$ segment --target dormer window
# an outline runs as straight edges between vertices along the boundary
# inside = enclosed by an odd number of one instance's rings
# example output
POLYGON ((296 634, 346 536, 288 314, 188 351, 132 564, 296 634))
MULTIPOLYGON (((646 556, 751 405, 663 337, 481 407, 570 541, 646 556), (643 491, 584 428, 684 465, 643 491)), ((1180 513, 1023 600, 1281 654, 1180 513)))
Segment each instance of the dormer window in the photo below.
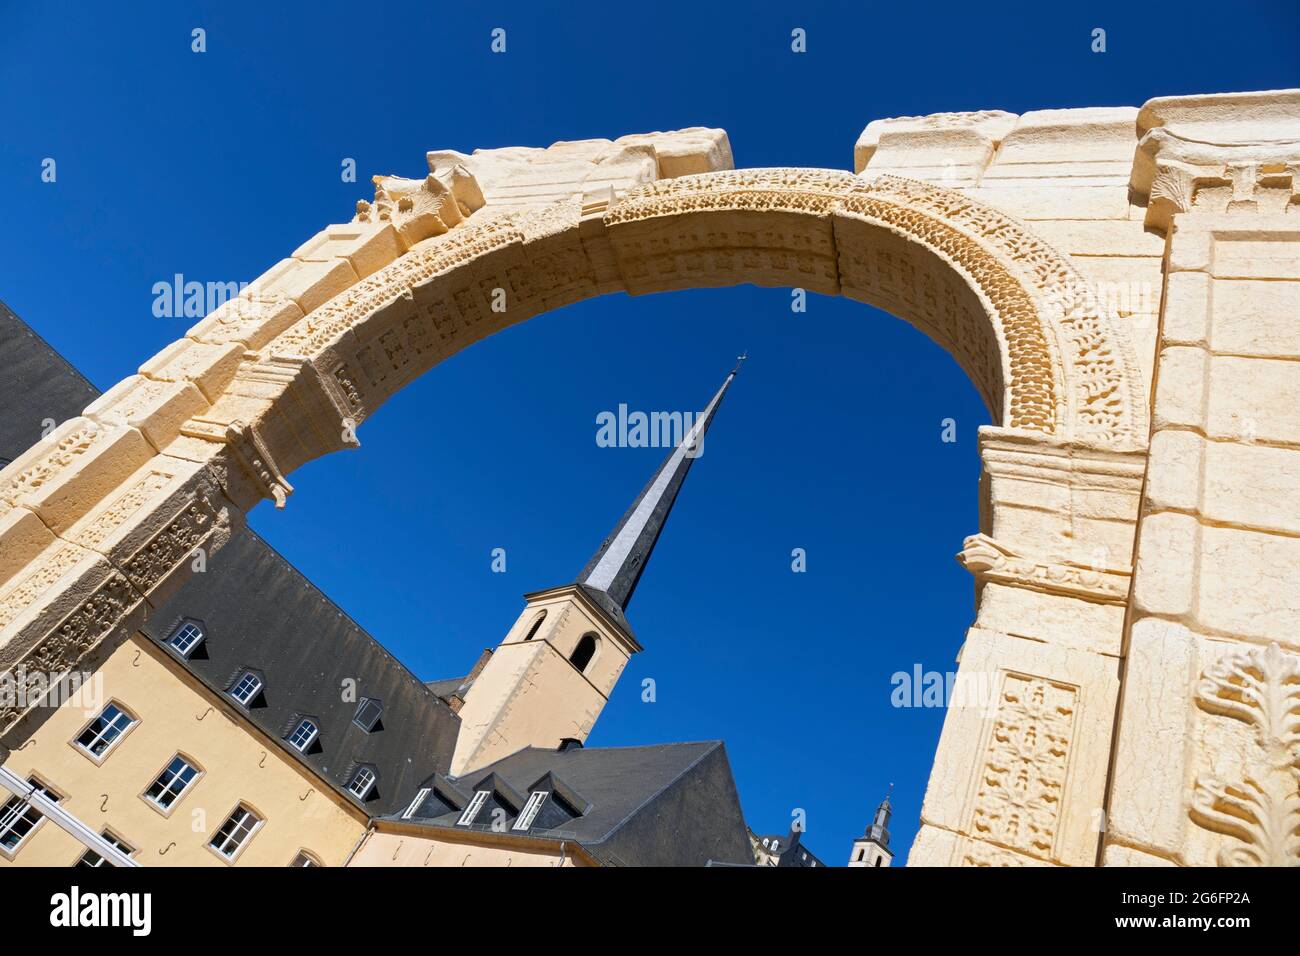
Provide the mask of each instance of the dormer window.
POLYGON ((319 735, 319 726, 309 718, 303 718, 289 736, 288 741, 297 751, 305 753, 310 746, 314 743, 319 735))
POLYGON ((432 790, 428 787, 419 789, 411 803, 402 814, 402 819, 407 820, 411 819, 432 790))
POLYGON ((184 621, 177 627, 168 641, 168 645, 183 658, 188 659, 194 650, 201 644, 205 637, 203 629, 194 621, 184 621))
POLYGON ((533 791, 513 826, 514 830, 525 831, 530 828, 548 796, 547 791, 533 791))
POLYGON ((379 724, 383 710, 382 702, 373 698, 362 698, 355 713, 353 721, 357 726, 368 733, 373 732, 379 724))
POLYGON ((263 683, 260 677, 252 671, 245 671, 230 689, 229 695, 237 702, 246 707, 256 698, 263 688, 263 683))
POLYGON ((348 787, 349 792, 359 800, 364 801, 371 795, 378 777, 372 767, 362 766, 355 771, 348 787))
POLYGON ((595 634, 589 633, 584 635, 579 641, 570 657, 571 664, 581 672, 584 672, 594 657, 598 643, 598 639, 595 634))
POLYGON ((487 790, 478 790, 456 823, 460 826, 471 826, 490 796, 491 792, 487 790))

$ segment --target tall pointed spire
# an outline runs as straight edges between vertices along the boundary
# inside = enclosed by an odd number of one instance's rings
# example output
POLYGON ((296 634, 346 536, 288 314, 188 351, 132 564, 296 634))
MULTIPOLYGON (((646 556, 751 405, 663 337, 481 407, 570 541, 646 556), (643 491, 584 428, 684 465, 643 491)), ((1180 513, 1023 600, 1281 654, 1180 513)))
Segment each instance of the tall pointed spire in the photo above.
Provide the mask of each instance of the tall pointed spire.
POLYGON ((579 574, 577 583, 620 621, 657 542, 687 474, 723 398, 748 354, 737 357, 737 362, 707 406, 637 497, 609 536, 579 574))

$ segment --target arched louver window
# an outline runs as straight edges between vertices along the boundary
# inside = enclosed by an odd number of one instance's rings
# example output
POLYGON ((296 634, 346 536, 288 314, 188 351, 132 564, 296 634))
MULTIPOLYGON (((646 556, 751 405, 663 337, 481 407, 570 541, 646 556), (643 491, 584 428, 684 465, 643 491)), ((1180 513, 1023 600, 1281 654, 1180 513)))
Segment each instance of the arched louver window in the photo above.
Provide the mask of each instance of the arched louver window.
POLYGON ((526 641, 531 641, 537 634, 547 615, 547 611, 543 610, 536 618, 524 639, 526 641))
POLYGON ((588 633, 580 639, 570 658, 572 665, 580 671, 584 671, 590 663, 596 651, 598 641, 596 635, 588 633))

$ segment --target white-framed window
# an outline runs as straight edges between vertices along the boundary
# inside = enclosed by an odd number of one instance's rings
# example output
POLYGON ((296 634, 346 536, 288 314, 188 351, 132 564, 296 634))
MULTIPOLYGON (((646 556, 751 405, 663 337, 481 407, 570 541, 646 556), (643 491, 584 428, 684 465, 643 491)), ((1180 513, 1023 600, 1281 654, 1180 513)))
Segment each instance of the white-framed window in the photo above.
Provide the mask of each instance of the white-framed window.
POLYGON ((185 621, 175 630, 167 643, 184 658, 188 658, 192 652, 203 640, 205 635, 201 627, 193 622, 185 621))
MULTIPOLYGON (((43 814, 25 799, 12 794, 0 809, 0 847, 11 854, 17 851, 31 833, 43 819, 43 814)), ((39 792, 56 803, 62 799, 58 794, 35 779, 30 777, 28 782, 39 792)))
POLYGON ((178 753, 170 762, 145 793, 144 797, 166 811, 170 809, 188 790, 200 772, 178 753))
POLYGON ((414 814, 431 791, 431 788, 421 788, 411 803, 402 814, 402 819, 411 819, 414 814))
POLYGON ((301 850, 296 854, 289 867, 300 868, 322 867, 323 865, 317 857, 305 850, 301 850))
MULTIPOLYGON (((74 866, 77 867, 96 868, 108 866, 107 860, 94 850, 87 848, 74 866)), ((126 856, 131 856, 137 851, 107 829, 101 832, 101 837, 107 842, 118 849, 126 856)))
POLYGON ((362 766, 356 770, 348 786, 348 790, 359 800, 364 800, 369 796, 375 785, 377 779, 374 770, 367 766, 362 766))
POLYGON ((110 703, 81 733, 76 739, 77 746, 95 758, 103 758, 135 721, 134 718, 116 705, 110 703))
POLYGON ((263 684, 261 678, 251 671, 246 671, 232 687, 229 693, 232 698, 242 705, 247 706, 257 695, 262 690, 263 684))
POLYGON ((226 859, 233 860, 246 845, 263 822, 259 816, 241 803, 210 840, 209 845, 213 850, 226 859))
POLYGON ((463 826, 470 826, 474 821, 490 796, 490 791, 485 790, 481 790, 476 792, 458 820, 456 825, 463 826))
POLYGON ((531 826, 548 796, 547 791, 533 791, 513 826, 513 830, 527 831, 531 826))
POLYGON ((308 718, 303 718, 288 738, 289 743, 300 752, 305 752, 317 738, 319 734, 319 729, 315 722, 308 718))

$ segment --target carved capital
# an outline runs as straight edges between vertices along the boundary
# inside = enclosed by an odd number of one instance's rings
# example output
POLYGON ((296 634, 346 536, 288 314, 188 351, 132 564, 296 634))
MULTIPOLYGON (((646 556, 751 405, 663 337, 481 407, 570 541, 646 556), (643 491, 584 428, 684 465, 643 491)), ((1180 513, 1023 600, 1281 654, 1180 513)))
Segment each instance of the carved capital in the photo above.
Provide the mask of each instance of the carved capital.
POLYGON ((1148 197, 1145 225, 1168 229, 1173 215, 1201 208, 1214 212, 1288 212, 1297 210, 1300 197, 1300 96, 1294 90, 1268 93, 1166 98, 1149 102, 1138 115, 1139 138, 1130 183, 1135 194, 1148 197))

